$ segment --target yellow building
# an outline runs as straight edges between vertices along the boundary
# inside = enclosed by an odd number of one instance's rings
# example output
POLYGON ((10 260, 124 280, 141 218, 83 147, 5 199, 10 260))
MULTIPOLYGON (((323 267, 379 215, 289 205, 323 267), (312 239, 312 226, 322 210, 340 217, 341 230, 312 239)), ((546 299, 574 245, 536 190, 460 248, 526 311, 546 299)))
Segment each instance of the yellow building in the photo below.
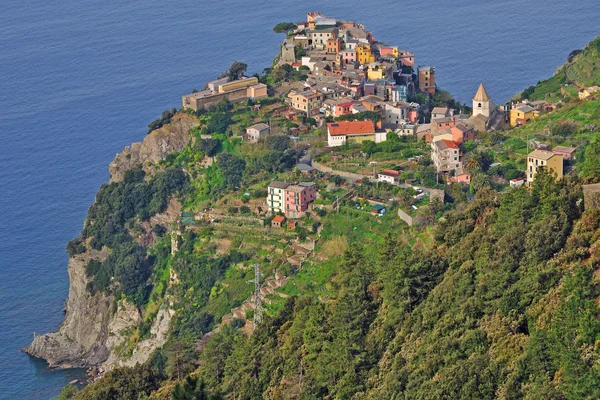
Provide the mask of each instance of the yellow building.
POLYGON ((528 105, 526 105, 518 108, 511 109, 510 114, 510 125, 513 127, 522 125, 529 121, 538 117, 539 115, 539 111, 528 105))
POLYGON ((288 99, 291 106, 295 109, 300 111, 305 112, 310 115, 312 110, 320 108, 322 104, 323 98, 322 94, 310 91, 305 91, 301 92, 291 91, 288 95, 288 99))
POLYGON ((231 81, 220 85, 218 89, 218 93, 223 93, 228 92, 232 90, 243 88, 247 88, 247 87, 256 85, 259 83, 258 78, 254 77, 246 77, 248 78, 243 78, 239 80, 231 81))
POLYGON ((594 94, 598 92, 600 92, 600 87, 598 86, 590 86, 592 87, 585 88, 578 92, 578 98, 583 100, 594 94))
POLYGON ((379 63, 373 63, 368 65, 367 72, 367 80, 379 80, 393 77, 392 74, 391 66, 387 66, 379 63))
POLYGON ((369 45, 365 44, 358 44, 356 47, 356 51, 357 61, 361 64, 365 65, 370 63, 375 62, 375 57, 371 51, 371 47, 369 45))
POLYGON ((563 178, 563 159, 562 155, 555 154, 551 151, 537 149, 528 154, 527 163, 527 184, 531 185, 535 179, 535 175, 540 167, 543 167, 552 171, 557 176, 557 180, 563 178))

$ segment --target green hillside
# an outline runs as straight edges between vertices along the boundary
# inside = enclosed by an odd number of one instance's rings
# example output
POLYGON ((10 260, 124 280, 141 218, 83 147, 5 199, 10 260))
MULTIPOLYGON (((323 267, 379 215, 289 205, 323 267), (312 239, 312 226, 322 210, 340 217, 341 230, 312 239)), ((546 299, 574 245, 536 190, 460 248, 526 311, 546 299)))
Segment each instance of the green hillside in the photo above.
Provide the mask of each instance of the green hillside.
MULTIPOLYGON (((486 133, 461 145, 461 157, 473 177, 469 184, 447 184, 437 176, 429 155, 432 147, 423 140, 388 133, 386 142, 351 143, 325 150, 326 129, 311 118, 289 120, 280 113, 284 106, 278 95, 257 103, 222 103, 203 111, 180 110, 199 122, 187 147, 159 162, 128 171, 122 181, 103 186, 90 210, 82 234, 68 245, 71 255, 97 250, 107 257, 91 260, 86 268, 89 293, 103 292, 137 306, 143 321, 129 329, 119 354, 126 360, 141 341, 153 338, 152 327, 162 306, 174 309, 167 340, 142 366, 115 369, 80 391, 68 385, 59 399, 292 399, 600 399, 600 209, 583 204, 582 184, 600 182, 600 142, 592 124, 600 125, 600 100, 564 102, 560 107, 517 129, 486 133), (312 180, 319 191, 314 210, 296 221, 298 226, 271 227, 271 217, 263 213, 268 184, 275 179, 288 182, 312 180), (540 168, 532 187, 511 188, 508 181, 524 174, 530 138, 540 141, 577 147, 576 159, 569 161, 561 181, 540 168), (260 264, 264 294, 264 319, 253 331, 254 264, 260 264), (271 132, 264 141, 249 143, 239 138, 248 126, 268 120, 271 132), (412 184, 392 186, 372 179, 375 169, 398 169, 400 181, 412 184), (294 167, 307 154, 324 168, 308 178, 294 167), (172 222, 160 222, 174 202, 181 206, 172 222), (289 129, 304 128, 298 142, 289 139, 289 129), (387 212, 379 216, 372 204, 385 205, 387 212), (404 223, 409 213, 415 225, 404 223)), ((557 94, 566 82, 590 85, 600 74, 598 59, 600 39, 595 39, 552 78, 526 91, 532 99, 557 94)), ((284 71, 275 68, 260 75, 261 82, 284 82, 284 71)))
POLYGON ((546 98, 548 96, 556 97, 561 95, 561 88, 563 94, 567 96, 577 96, 577 88, 582 87, 586 87, 600 84, 600 37, 590 42, 583 50, 576 50, 571 53, 566 63, 557 70, 553 77, 539 82, 535 86, 531 86, 524 90, 518 97, 522 99, 538 100, 546 98))

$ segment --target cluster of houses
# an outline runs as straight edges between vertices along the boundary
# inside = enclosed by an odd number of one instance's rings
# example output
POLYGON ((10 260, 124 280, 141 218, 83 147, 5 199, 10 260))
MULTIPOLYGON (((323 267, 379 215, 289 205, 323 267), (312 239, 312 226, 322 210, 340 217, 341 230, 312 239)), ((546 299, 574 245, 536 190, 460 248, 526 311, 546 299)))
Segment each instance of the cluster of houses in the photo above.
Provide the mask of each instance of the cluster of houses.
POLYGON ((293 112, 315 118, 334 117, 366 111, 376 111, 382 115, 382 128, 392 130, 416 124, 419 112, 419 104, 407 102, 407 95, 416 93, 417 87, 424 93, 435 94, 435 68, 427 66, 418 67, 418 75, 413 76, 415 65, 414 54, 376 41, 371 33, 359 24, 324 16, 320 13, 307 13, 307 21, 298 23, 296 30, 286 38, 281 48, 280 64, 288 64, 297 70, 306 72, 306 79, 287 93, 286 100, 293 112), (295 50, 299 47, 303 48, 306 55, 296 59, 295 50))
POLYGON ((286 218, 293 219, 302 218, 309 209, 309 207, 316 199, 317 194, 316 185, 311 182, 290 183, 278 181, 274 181, 268 186, 267 203, 268 209, 271 215, 283 213, 286 218))

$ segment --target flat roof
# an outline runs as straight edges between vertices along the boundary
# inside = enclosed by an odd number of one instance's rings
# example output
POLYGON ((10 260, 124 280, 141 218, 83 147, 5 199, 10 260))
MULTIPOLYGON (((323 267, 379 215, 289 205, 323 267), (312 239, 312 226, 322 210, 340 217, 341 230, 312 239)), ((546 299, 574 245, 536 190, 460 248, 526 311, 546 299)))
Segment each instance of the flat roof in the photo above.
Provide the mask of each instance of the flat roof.
POLYGON ((268 186, 271 188, 285 189, 291 184, 284 182, 278 181, 274 181, 268 186))

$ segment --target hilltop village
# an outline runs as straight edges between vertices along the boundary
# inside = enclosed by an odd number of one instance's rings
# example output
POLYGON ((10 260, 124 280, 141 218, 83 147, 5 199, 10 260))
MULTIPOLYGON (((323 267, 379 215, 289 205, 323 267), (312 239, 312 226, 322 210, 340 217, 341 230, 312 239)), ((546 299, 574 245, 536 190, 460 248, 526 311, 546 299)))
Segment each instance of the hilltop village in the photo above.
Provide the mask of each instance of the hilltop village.
MULTIPOLYGON (((578 146, 559 145, 526 138, 517 142, 517 151, 524 157, 493 159, 503 153, 488 147, 484 152, 478 144, 483 139, 496 138, 496 145, 502 145, 502 132, 521 127, 562 106, 562 101, 522 99, 499 105, 493 103, 483 83, 475 88, 471 104, 459 104, 446 92, 439 90, 436 81, 436 69, 429 65, 417 65, 415 54, 400 47, 377 41, 371 31, 361 24, 329 17, 317 12, 309 12, 303 22, 279 24, 274 30, 286 35, 272 67, 254 76, 236 75, 224 76, 207 84, 204 89, 182 97, 182 109, 200 113, 213 109, 223 102, 246 103, 257 114, 257 119, 236 136, 250 144, 266 143, 269 137, 286 135, 304 155, 295 168, 305 176, 319 172, 342 177, 353 183, 364 179, 412 189, 414 182, 433 187, 442 183, 453 184, 484 186, 491 181, 513 187, 532 183, 539 166, 547 167, 559 179, 569 171, 578 146), (429 163, 431 168, 418 168, 429 163), (480 173, 472 184, 473 175, 480 173)), ((284 213, 289 205, 274 207, 269 197, 267 211, 284 213)), ((579 98, 593 97, 595 86, 580 90, 579 98)))
POLYGON ((344 398, 569 398, 568 393, 591 393, 594 379, 580 379, 582 373, 597 376, 598 324, 600 221, 600 142, 596 136, 600 117, 600 38, 572 53, 553 77, 531 86, 505 104, 495 104, 484 84, 474 79, 470 104, 460 104, 435 81, 444 72, 418 62, 418 55, 402 47, 381 42, 362 24, 309 12, 305 21, 278 23, 273 30, 285 37, 271 66, 255 74, 247 74, 247 65, 237 60, 218 77, 182 97, 181 108, 167 110, 150 125, 144 141, 124 148, 109 166, 111 181, 100 188, 80 235, 67 244, 71 287, 60 331, 37 336, 25 352, 48 361, 51 367, 90 367, 98 382, 62 398, 87 399, 128 398, 172 399, 205 398, 206 392, 237 399, 344 398))

